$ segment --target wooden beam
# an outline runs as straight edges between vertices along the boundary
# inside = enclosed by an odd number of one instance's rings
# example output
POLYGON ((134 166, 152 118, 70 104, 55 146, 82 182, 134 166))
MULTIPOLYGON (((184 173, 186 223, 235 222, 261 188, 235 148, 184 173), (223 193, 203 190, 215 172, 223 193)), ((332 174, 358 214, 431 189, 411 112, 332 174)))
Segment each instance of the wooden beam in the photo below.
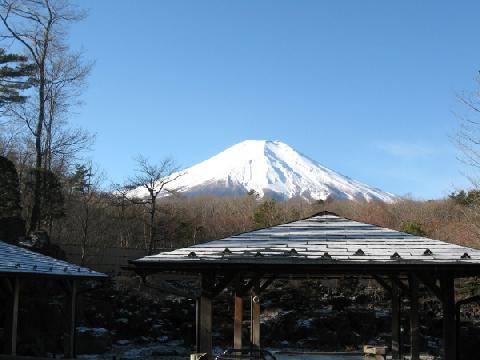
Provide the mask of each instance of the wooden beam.
POLYGON ((258 293, 259 287, 259 282, 257 281, 252 292, 251 297, 251 324, 250 332, 251 336, 250 338, 251 346, 259 348, 260 346, 260 298, 258 293))
POLYGON ((390 284, 388 284, 388 283, 385 279, 381 277, 376 275, 372 275, 372 278, 386 291, 390 293, 392 292, 392 288, 390 284))
POLYGON ((277 277, 274 275, 273 275, 270 277, 260 285, 259 289, 259 293, 263 292, 265 290, 274 282, 277 277))
POLYGON ((405 295, 409 296, 410 290, 408 286, 401 280, 398 277, 394 276, 390 276, 391 280, 392 280, 392 284, 395 283, 398 287, 405 295))
POLYGON ((414 273, 414 276, 418 277, 418 278, 429 290, 432 293, 440 300, 442 299, 442 293, 441 289, 437 285, 437 279, 434 278, 429 275, 422 273, 414 273))
POLYGON ((211 296, 213 298, 217 296, 238 276, 232 273, 229 273, 224 276, 218 283, 214 284, 210 290, 211 296))
POLYGON ((455 290, 453 277, 445 275, 440 278, 442 296, 443 322, 443 360, 455 360, 457 352, 456 335, 456 325, 455 316, 456 312, 455 305, 455 290))
POLYGON ((234 298, 234 341, 233 345, 234 349, 242 349, 242 334, 243 312, 243 299, 240 295, 235 293, 234 298))
POLYGON ((76 328, 77 306, 77 292, 78 288, 77 281, 72 280, 68 286, 67 299, 66 305, 67 323, 67 332, 65 338, 65 345, 64 352, 65 358, 75 358, 76 356, 75 342, 76 338, 76 328))
POLYGON ((241 294, 245 294, 255 286, 258 286, 258 283, 263 275, 263 273, 259 273, 251 278, 245 285, 243 282, 243 280, 241 281, 237 284, 235 289, 236 293, 241 294))
POLYGON ((401 357, 401 333, 400 329, 401 311, 401 304, 400 299, 401 295, 400 290, 396 282, 392 282, 392 290, 391 294, 392 302, 392 343, 391 347, 392 351, 392 360, 399 360, 401 357))
POLYGON ((409 275, 408 282, 409 282, 410 294, 409 298, 410 302, 410 342, 411 346, 410 351, 410 360, 419 360, 420 350, 420 340, 419 317, 418 294, 418 281, 416 277, 412 275, 409 275))

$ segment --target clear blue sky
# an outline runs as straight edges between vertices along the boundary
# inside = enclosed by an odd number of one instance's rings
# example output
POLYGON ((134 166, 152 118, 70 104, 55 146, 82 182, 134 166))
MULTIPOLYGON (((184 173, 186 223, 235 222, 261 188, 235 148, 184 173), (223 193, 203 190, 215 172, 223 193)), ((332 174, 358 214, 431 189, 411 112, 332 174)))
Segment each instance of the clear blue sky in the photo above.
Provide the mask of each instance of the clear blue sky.
POLYGON ((140 153, 156 161, 171 155, 183 167, 191 166, 244 139, 263 139, 280 140, 325 165, 361 181, 401 195, 408 193, 424 199, 445 196, 450 190, 468 184, 461 172, 465 169, 456 159, 456 150, 449 139, 458 124, 454 112, 462 110, 456 99, 456 92, 475 89, 474 79, 480 69, 480 1, 321 1, 317 0, 157 1, 82 1, 78 4, 90 10, 89 18, 70 29, 73 48, 85 47, 87 56, 96 61, 84 99, 85 103, 74 120, 98 135, 92 157, 114 181, 120 181, 132 173, 134 166, 133 157, 140 153))

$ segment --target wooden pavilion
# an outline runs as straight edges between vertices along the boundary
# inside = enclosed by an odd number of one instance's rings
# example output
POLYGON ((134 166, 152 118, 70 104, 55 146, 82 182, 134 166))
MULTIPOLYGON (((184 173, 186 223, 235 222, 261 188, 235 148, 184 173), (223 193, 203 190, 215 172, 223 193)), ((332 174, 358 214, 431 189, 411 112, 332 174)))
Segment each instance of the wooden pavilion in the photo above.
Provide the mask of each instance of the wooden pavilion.
POLYGON ((455 279, 480 275, 480 250, 473 249, 355 221, 340 217, 332 213, 325 212, 303 220, 237 235, 132 261, 135 271, 143 277, 160 272, 177 272, 201 275, 201 292, 197 300, 196 320, 197 338, 197 351, 212 356, 212 299, 229 285, 234 289, 234 349, 242 348, 241 338, 243 306, 242 296, 248 292, 251 296, 251 319, 250 340, 252 346, 260 346, 260 312, 259 293, 277 278, 331 278, 349 276, 374 279, 391 293, 392 327, 392 359, 401 358, 400 336, 400 320, 401 296, 407 296, 410 302, 410 314, 411 360, 419 359, 419 327, 418 306, 419 288, 421 284, 441 301, 443 312, 443 360, 453 360, 457 358, 457 323, 455 292, 455 279))
POLYGON ((106 275, 89 269, 34 252, 24 248, 0 241, 0 290, 6 294, 7 302, 4 307, 7 313, 7 319, 4 331, 5 354, 13 356, 17 356, 17 340, 18 316, 22 285, 27 280, 47 280, 58 281, 67 294, 68 304, 65 312, 67 316, 66 323, 67 330, 65 334, 65 358, 75 358, 75 339, 77 299, 79 284, 82 280, 106 280, 106 275))

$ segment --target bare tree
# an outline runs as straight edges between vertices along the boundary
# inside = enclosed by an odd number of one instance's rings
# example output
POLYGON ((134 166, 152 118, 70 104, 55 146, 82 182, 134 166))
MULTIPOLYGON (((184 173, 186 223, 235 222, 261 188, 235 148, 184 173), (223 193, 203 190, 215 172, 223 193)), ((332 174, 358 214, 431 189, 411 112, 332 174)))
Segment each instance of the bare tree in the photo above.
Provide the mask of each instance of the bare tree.
POLYGON ((100 229, 94 229, 93 224, 100 211, 107 205, 100 191, 100 185, 103 180, 103 174, 91 164, 77 166, 76 171, 72 178, 72 193, 76 208, 74 218, 75 227, 79 229, 79 236, 81 251, 81 264, 84 265, 87 254, 87 249, 92 240, 92 233, 100 229))
POLYGON ((461 153, 460 160, 469 166, 477 170, 480 169, 480 75, 476 78, 477 86, 477 90, 462 93, 457 96, 459 100, 466 110, 466 111, 461 114, 456 114, 460 121, 459 127, 454 137, 454 141, 461 153))
MULTIPOLYGON (((44 166, 44 153, 45 147, 44 134, 49 125, 57 112, 56 107, 60 98, 57 91, 84 78, 88 73, 88 66, 82 70, 77 70, 73 64, 80 64, 78 56, 70 54, 69 49, 65 42, 67 25, 84 18, 85 14, 66 0, 0 0, 0 22, 4 24, 5 31, 1 38, 13 41, 23 48, 26 54, 35 67, 34 92, 35 101, 16 113, 24 119, 34 138, 35 158, 35 168, 40 169, 44 166), (49 116, 49 105, 53 112, 49 116)), ((35 179, 35 190, 30 222, 30 230, 39 228, 40 208, 41 175, 37 175, 35 179)), ((51 144, 51 138, 46 144, 51 144)))
MULTIPOLYGON (((459 160, 465 164, 469 169, 467 176, 473 188, 472 193, 477 194, 480 187, 480 180, 478 174, 480 167, 480 74, 476 79, 477 86, 476 90, 461 93, 456 96, 463 106, 463 111, 456 114, 459 121, 459 126, 453 140, 460 152, 459 160)), ((465 203, 461 208, 463 215, 474 228, 478 236, 480 233, 480 202, 477 196, 473 196, 471 200, 465 203)), ((451 197, 455 198, 455 192, 451 197)))
POLYGON ((128 196, 132 201, 146 205, 149 218, 149 232, 148 243, 146 249, 149 255, 153 253, 156 230, 155 220, 157 208, 157 197, 163 193, 175 191, 166 186, 184 174, 179 171, 172 158, 167 158, 163 160, 158 164, 151 164, 148 159, 142 156, 138 156, 136 160, 137 167, 135 176, 129 180, 126 186, 130 191, 128 196), (147 190, 147 195, 143 196, 139 191, 140 187, 147 190))
POLYGON ((113 188, 112 195, 109 199, 109 206, 115 211, 112 211, 113 215, 112 217, 119 222, 118 226, 119 240, 119 247, 127 247, 131 244, 129 242, 128 229, 134 222, 134 218, 126 214, 129 208, 133 206, 131 202, 128 197, 129 193, 129 190, 119 184, 112 184, 111 188, 113 188))
POLYGON ((50 170, 52 166, 52 162, 55 158, 61 165, 68 159, 72 160, 78 157, 75 155, 85 149, 88 149, 93 139, 88 132, 78 128, 71 129, 66 126, 66 119, 72 107, 82 104, 78 100, 86 83, 86 79, 90 73, 93 63, 84 64, 81 52, 70 54, 53 52, 48 59, 47 73, 49 81, 47 83, 47 96, 45 130, 45 138, 43 143, 44 163, 44 168, 50 170))

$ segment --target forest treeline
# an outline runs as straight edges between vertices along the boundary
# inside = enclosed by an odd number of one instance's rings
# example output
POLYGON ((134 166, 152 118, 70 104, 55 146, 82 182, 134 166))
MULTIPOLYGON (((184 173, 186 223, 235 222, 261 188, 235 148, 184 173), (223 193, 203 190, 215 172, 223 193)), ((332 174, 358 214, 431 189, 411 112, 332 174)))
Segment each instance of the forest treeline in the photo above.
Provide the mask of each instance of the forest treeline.
MULTIPOLYGON (((252 194, 241 197, 204 196, 190 197, 175 195, 161 199, 157 204, 158 215, 155 221, 156 234, 153 249, 184 247, 239 233, 305 218, 322 211, 330 211, 350 219, 382 226, 417 235, 429 237, 475 248, 480 248, 480 220, 477 207, 479 203, 466 203, 461 192, 452 194, 446 199, 426 201, 403 199, 391 204, 380 202, 364 202, 343 200, 323 201, 310 201, 295 199, 280 202, 272 199, 259 199, 252 194)), ((88 205, 74 194, 66 196, 65 216, 55 221, 52 231, 52 239, 59 243, 75 243, 86 247, 93 246, 136 247, 148 250, 149 224, 148 211, 143 204, 135 204, 113 193, 98 193, 88 205), (88 220, 88 231, 85 225, 88 220), (91 208, 86 211, 86 206, 91 208)))
MULTIPOLYGON (((382 226, 421 236, 429 237, 471 247, 480 248, 480 219, 477 212, 477 203, 465 203, 456 192, 446 199, 426 201, 402 199, 392 204, 377 202, 363 202, 342 200, 334 201, 309 201, 297 199, 281 202, 270 199, 257 199, 253 194, 240 197, 202 196, 194 197, 185 197, 177 195, 161 199, 157 205, 158 216, 155 221, 156 235, 153 245, 154 249, 184 247, 227 236, 260 228, 267 227, 308 217, 322 211, 330 211, 350 219, 382 226)), ((66 197, 65 216, 55 221, 51 237, 55 242, 74 243, 84 246, 103 246, 134 247, 148 249, 148 213, 143 205, 135 204, 113 194, 99 193, 89 205, 74 195, 66 197), (85 225, 88 220, 88 231, 85 225), (86 205, 91 208, 86 211, 86 205)))
MULTIPOLYGON (((42 229, 48 233, 52 242, 56 244, 76 244, 82 249, 83 259, 88 256, 89 249, 98 247, 143 248, 147 254, 151 247, 155 252, 160 249, 184 247, 223 237, 308 217, 322 211, 330 211, 351 219, 472 247, 480 248, 478 207, 480 203, 480 193, 476 191, 452 193, 447 199, 424 201, 405 198, 391 204, 376 201, 366 202, 341 200, 311 201, 296 199, 281 201, 266 198, 262 199, 254 192, 237 197, 217 196, 205 196, 187 197, 177 193, 157 199, 154 222, 155 234, 152 245, 150 239, 151 203, 128 197, 124 192, 99 190, 93 187, 91 169, 78 165, 72 173, 52 175, 45 197, 48 208, 41 217, 42 229)), ((0 218, 17 217, 27 219, 32 205, 32 186, 29 176, 22 178, 17 175, 14 163, 6 158, 0 157, 0 181, 2 185, 0 218)))

